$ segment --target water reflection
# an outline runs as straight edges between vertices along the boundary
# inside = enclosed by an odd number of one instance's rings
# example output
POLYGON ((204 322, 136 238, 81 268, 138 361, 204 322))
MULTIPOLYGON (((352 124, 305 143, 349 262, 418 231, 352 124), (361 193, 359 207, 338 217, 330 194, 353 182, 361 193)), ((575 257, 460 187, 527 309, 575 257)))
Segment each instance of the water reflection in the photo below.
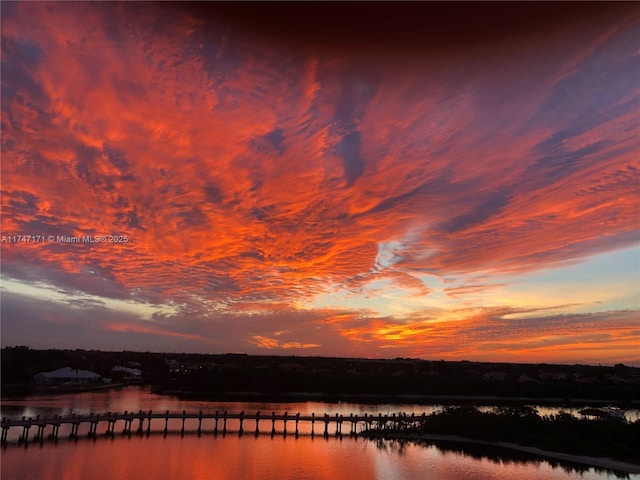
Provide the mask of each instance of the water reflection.
POLYGON ((61 440, 57 446, 37 448, 10 447, 2 453, 3 478, 17 478, 45 480, 98 478, 107 480, 125 478, 177 479, 181 478, 230 480, 245 479, 301 479, 305 478, 323 480, 346 478, 354 480, 368 480, 376 478, 371 462, 365 459, 354 462, 364 444, 353 443, 344 451, 342 441, 331 439, 303 437, 261 435, 257 438, 252 435, 223 434, 198 437, 196 433, 169 433, 166 439, 162 434, 108 439, 103 437, 95 440, 81 439, 76 443, 61 440))
POLYGON ((419 414, 439 411, 442 407, 438 405, 384 404, 363 404, 351 402, 337 402, 331 403, 315 401, 305 402, 245 402, 189 400, 173 396, 156 395, 141 387, 129 387, 125 389, 96 392, 85 392, 74 394, 41 395, 20 399, 3 399, 0 409, 1 415, 11 417, 32 416, 48 414, 69 415, 73 413, 80 414, 111 411, 115 412, 149 410, 157 412, 186 410, 190 412, 202 410, 207 412, 220 411, 238 412, 242 410, 253 413, 260 411, 264 413, 274 411, 281 413, 287 411, 292 414, 299 412, 304 415, 313 413, 320 414, 358 414, 414 412, 419 414))
POLYGON ((240 435, 236 432, 222 435, 171 432, 166 437, 160 432, 147 436, 117 436, 113 438, 101 436, 97 439, 61 440, 56 444, 45 443, 42 447, 32 444, 27 448, 11 445, 1 453, 3 479, 71 480, 93 478, 109 480, 125 478, 243 480, 297 480, 301 479, 324 480, 348 479, 353 480, 413 480, 428 478, 443 480, 457 480, 461 478, 512 480, 597 480, 632 477, 556 462, 549 462, 524 455, 499 452, 473 446, 469 449, 448 445, 419 444, 399 440, 378 442, 346 436, 342 438, 302 435, 240 435))
POLYGON ((538 456, 534 454, 498 447, 470 443, 463 446, 459 443, 427 440, 384 439, 376 438, 371 440, 379 451, 393 454, 399 457, 405 456, 409 447, 413 445, 419 445, 425 448, 435 448, 444 454, 450 453, 464 457, 482 461, 487 460, 497 465, 507 466, 522 465, 534 466, 539 469, 542 465, 548 464, 554 469, 561 469, 568 474, 577 474, 582 478, 589 472, 593 471, 616 478, 625 479, 637 478, 637 476, 624 472, 589 466, 583 464, 538 456))
MULTIPOLYGON (((166 395, 153 394, 146 387, 131 386, 126 388, 96 392, 85 392, 74 394, 61 394, 33 396, 22 399, 3 399, 0 405, 0 415, 14 418, 23 416, 50 415, 88 414, 92 412, 152 410, 162 412, 166 410, 175 411, 197 411, 201 409, 205 411, 224 411, 269 412, 274 411, 307 414, 315 413, 346 414, 382 413, 389 414, 402 412, 419 415, 423 413, 428 414, 442 410, 443 405, 437 404, 432 405, 400 403, 374 404, 347 402, 323 402, 319 401, 303 402, 244 402, 192 400, 166 395)), ((582 407, 571 408, 542 405, 530 405, 541 415, 555 415, 562 411, 580 417, 578 412, 582 407)), ((627 409, 624 414, 628 420, 636 421, 640 417, 640 409, 627 409)), ((496 406, 480 406, 480 411, 493 410, 496 406)))
MULTIPOLYGON (((201 436, 196 435, 197 420, 187 420, 185 435, 180 436, 181 420, 170 422, 167 438, 163 437, 161 420, 150 436, 121 435, 122 425, 117 424, 115 438, 106 437, 101 429, 96 440, 86 438, 88 425, 79 431, 80 439, 71 442, 60 428, 60 440, 56 443, 46 440, 41 444, 11 445, 1 453, 3 479, 50 480, 145 478, 164 479, 190 478, 259 480, 290 479, 408 480, 430 478, 441 480, 457 480, 463 478, 482 480, 596 480, 637 477, 536 457, 522 453, 478 446, 422 442, 390 441, 376 442, 362 438, 335 437, 332 430, 328 439, 322 435, 324 427, 319 421, 315 426, 315 437, 311 438, 311 424, 300 422, 300 436, 282 434, 282 425, 278 424, 278 433, 271 437, 271 422, 266 420, 259 435, 254 434, 254 423, 245 424, 245 433, 240 437, 237 422, 229 422, 227 435, 214 435, 212 423, 203 422, 201 436)), ((198 401, 156 395, 137 386, 117 391, 89 392, 70 395, 51 395, 4 401, 0 407, 2 416, 19 417, 23 416, 85 414, 93 412, 154 411, 229 411, 294 413, 323 415, 406 412, 420 414, 440 410, 440 405, 374 404, 307 402, 280 403, 260 402, 218 402, 198 401)), ((20 431, 11 429, 16 441, 20 431)))

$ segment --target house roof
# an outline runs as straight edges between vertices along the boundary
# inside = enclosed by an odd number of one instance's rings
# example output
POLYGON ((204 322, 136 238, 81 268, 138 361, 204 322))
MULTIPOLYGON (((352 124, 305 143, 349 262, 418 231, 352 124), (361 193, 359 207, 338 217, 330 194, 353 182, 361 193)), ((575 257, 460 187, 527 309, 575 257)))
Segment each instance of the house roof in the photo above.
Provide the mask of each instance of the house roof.
POLYGON ((119 366, 112 367, 112 371, 123 372, 130 374, 130 375, 139 376, 142 374, 142 370, 135 368, 131 368, 119 366))

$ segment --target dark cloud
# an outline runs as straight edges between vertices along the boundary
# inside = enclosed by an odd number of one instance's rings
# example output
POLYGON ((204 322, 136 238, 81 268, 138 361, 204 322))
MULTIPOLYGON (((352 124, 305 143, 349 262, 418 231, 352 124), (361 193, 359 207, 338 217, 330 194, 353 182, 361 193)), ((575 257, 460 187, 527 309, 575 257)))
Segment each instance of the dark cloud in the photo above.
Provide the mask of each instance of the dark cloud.
POLYGON ((365 165, 360 155, 361 139, 360 132, 354 131, 343 136, 336 146, 336 154, 342 158, 346 178, 349 186, 353 184, 363 173, 365 165))
POLYGON ((493 216, 499 213, 508 206, 511 193, 507 191, 492 192, 476 194, 468 203, 479 202, 470 212, 454 218, 444 223, 442 227, 445 232, 452 233, 471 227, 483 224, 493 216))
POLYGON ((221 204, 224 200, 224 195, 222 191, 219 187, 212 183, 208 183, 208 184, 204 186, 205 197, 207 201, 216 205, 221 204))
POLYGON ((123 176, 127 173, 131 171, 131 162, 127 158, 127 154, 125 150, 113 146, 105 143, 103 147, 103 151, 106 156, 111 163, 113 165, 121 171, 123 176))
POLYGON ((541 107, 535 120, 543 120, 562 121, 568 117, 575 120, 574 128, 581 132, 603 123, 608 117, 617 117, 637 104, 629 94, 635 91, 637 95, 638 72, 640 68, 640 60, 636 54, 636 40, 640 31, 640 27, 635 25, 617 34, 598 47, 581 61, 574 70, 556 83, 547 99, 541 107))
POLYGON ((3 194, 5 197, 9 196, 8 205, 12 208, 18 210, 26 216, 32 216, 36 214, 38 210, 37 208, 37 204, 39 200, 38 197, 31 193, 26 191, 11 191, 10 194, 7 190, 3 190, 3 194))
POLYGON ((125 103, 134 98, 136 99, 143 98, 147 95, 147 86, 141 83, 135 82, 130 80, 118 78, 113 78, 113 88, 119 95, 122 102, 125 103))
POLYGON ((33 74, 42 61, 44 54, 38 45, 27 40, 9 36, 1 35, 1 45, 3 53, 1 65, 3 81, 1 90, 3 101, 9 102, 20 99, 34 106, 43 104, 48 100, 41 84, 33 74))
MULTIPOLYGON (((246 36, 259 38, 292 48, 337 49, 374 51, 379 54, 391 51, 407 50, 414 53, 429 47, 446 48, 467 48, 483 43, 496 43, 543 34, 557 28, 566 28, 594 17, 635 10, 631 5, 610 5, 576 2, 568 4, 524 2, 500 4, 497 9, 475 2, 401 2, 397 3, 377 2, 366 4, 359 2, 319 2, 307 4, 283 3, 268 5, 258 2, 241 2, 243 3, 187 4, 182 3, 177 8, 241 32, 246 36)), ((172 5, 167 11, 177 7, 172 5)))
POLYGON ((155 325, 136 316, 121 311, 115 312, 101 305, 79 301, 70 305, 3 292, 1 305, 2 323, 2 346, 24 344, 34 348, 50 348, 55 345, 59 348, 80 348, 110 350, 167 351, 175 351, 177 338, 182 342, 178 351, 203 351, 210 348, 215 341, 201 336, 182 333, 166 325, 155 325))
POLYGON ((286 149, 284 142, 284 130, 277 128, 262 136, 257 138, 250 143, 260 152, 266 154, 273 154, 277 156, 281 156, 285 153, 286 149))

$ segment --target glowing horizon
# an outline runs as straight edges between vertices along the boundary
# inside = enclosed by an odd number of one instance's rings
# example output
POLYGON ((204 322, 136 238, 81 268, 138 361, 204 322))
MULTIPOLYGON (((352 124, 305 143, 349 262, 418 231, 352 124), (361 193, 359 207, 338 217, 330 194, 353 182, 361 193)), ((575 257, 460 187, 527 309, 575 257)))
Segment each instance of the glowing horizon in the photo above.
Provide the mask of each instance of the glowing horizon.
MULTIPOLYGON (((588 13, 556 24, 547 21, 493 38, 479 27, 454 43, 448 36, 461 30, 439 30, 424 38, 407 27, 412 43, 388 41, 383 49, 370 32, 358 27, 346 38, 338 27, 308 41, 235 22, 224 12, 154 4, 2 2, 2 286, 2 345, 62 348, 375 357, 414 357, 427 359, 640 365, 640 196, 638 7, 621 5, 607 14, 588 13), (13 235, 42 235, 45 241, 13 243, 13 235), (71 243, 57 237, 90 237, 98 241, 71 243), (127 242, 110 243, 108 235, 127 236, 127 242)), ((397 26, 381 38, 398 38, 403 26, 397 26)), ((325 16, 341 13, 339 4, 326 7, 325 16)), ((435 6, 416 7, 438 16, 435 6)))

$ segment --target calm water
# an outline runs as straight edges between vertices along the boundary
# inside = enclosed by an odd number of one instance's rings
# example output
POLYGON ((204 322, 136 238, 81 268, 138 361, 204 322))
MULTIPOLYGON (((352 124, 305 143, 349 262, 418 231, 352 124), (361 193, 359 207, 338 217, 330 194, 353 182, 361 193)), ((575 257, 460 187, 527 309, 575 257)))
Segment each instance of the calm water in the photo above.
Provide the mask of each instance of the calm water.
MULTIPOLYGON (((142 437, 135 435, 93 439, 83 438, 89 426, 80 430, 81 438, 73 442, 62 435, 57 443, 31 444, 26 447, 12 444, 1 452, 1 478, 45 480, 100 479, 231 479, 235 480, 278 479, 358 480, 435 479, 449 480, 466 479, 540 480, 545 479, 579 479, 583 480, 620 478, 613 473, 580 466, 573 467, 512 453, 474 447, 419 445, 409 443, 368 441, 362 438, 309 436, 310 426, 301 424, 301 436, 237 434, 217 435, 212 434, 213 425, 203 424, 203 434, 178 435, 179 423, 169 425, 175 432, 165 437, 160 433, 142 437)), ((116 391, 35 397, 24 400, 2 402, 1 415, 13 417, 130 410, 213 411, 279 412, 329 414, 361 413, 430 412, 441 407, 413 405, 368 405, 348 403, 255 403, 237 402, 219 403, 181 400, 173 397, 157 396, 137 387, 116 391)), ((265 422, 263 430, 270 431, 270 423, 265 422)), ((254 425, 251 421, 244 429, 252 429, 254 425)), ((629 475, 625 477, 637 480, 640 476, 629 475)), ((15 428, 11 439, 20 433, 15 428)), ((229 429, 238 428, 230 422, 229 429)))

